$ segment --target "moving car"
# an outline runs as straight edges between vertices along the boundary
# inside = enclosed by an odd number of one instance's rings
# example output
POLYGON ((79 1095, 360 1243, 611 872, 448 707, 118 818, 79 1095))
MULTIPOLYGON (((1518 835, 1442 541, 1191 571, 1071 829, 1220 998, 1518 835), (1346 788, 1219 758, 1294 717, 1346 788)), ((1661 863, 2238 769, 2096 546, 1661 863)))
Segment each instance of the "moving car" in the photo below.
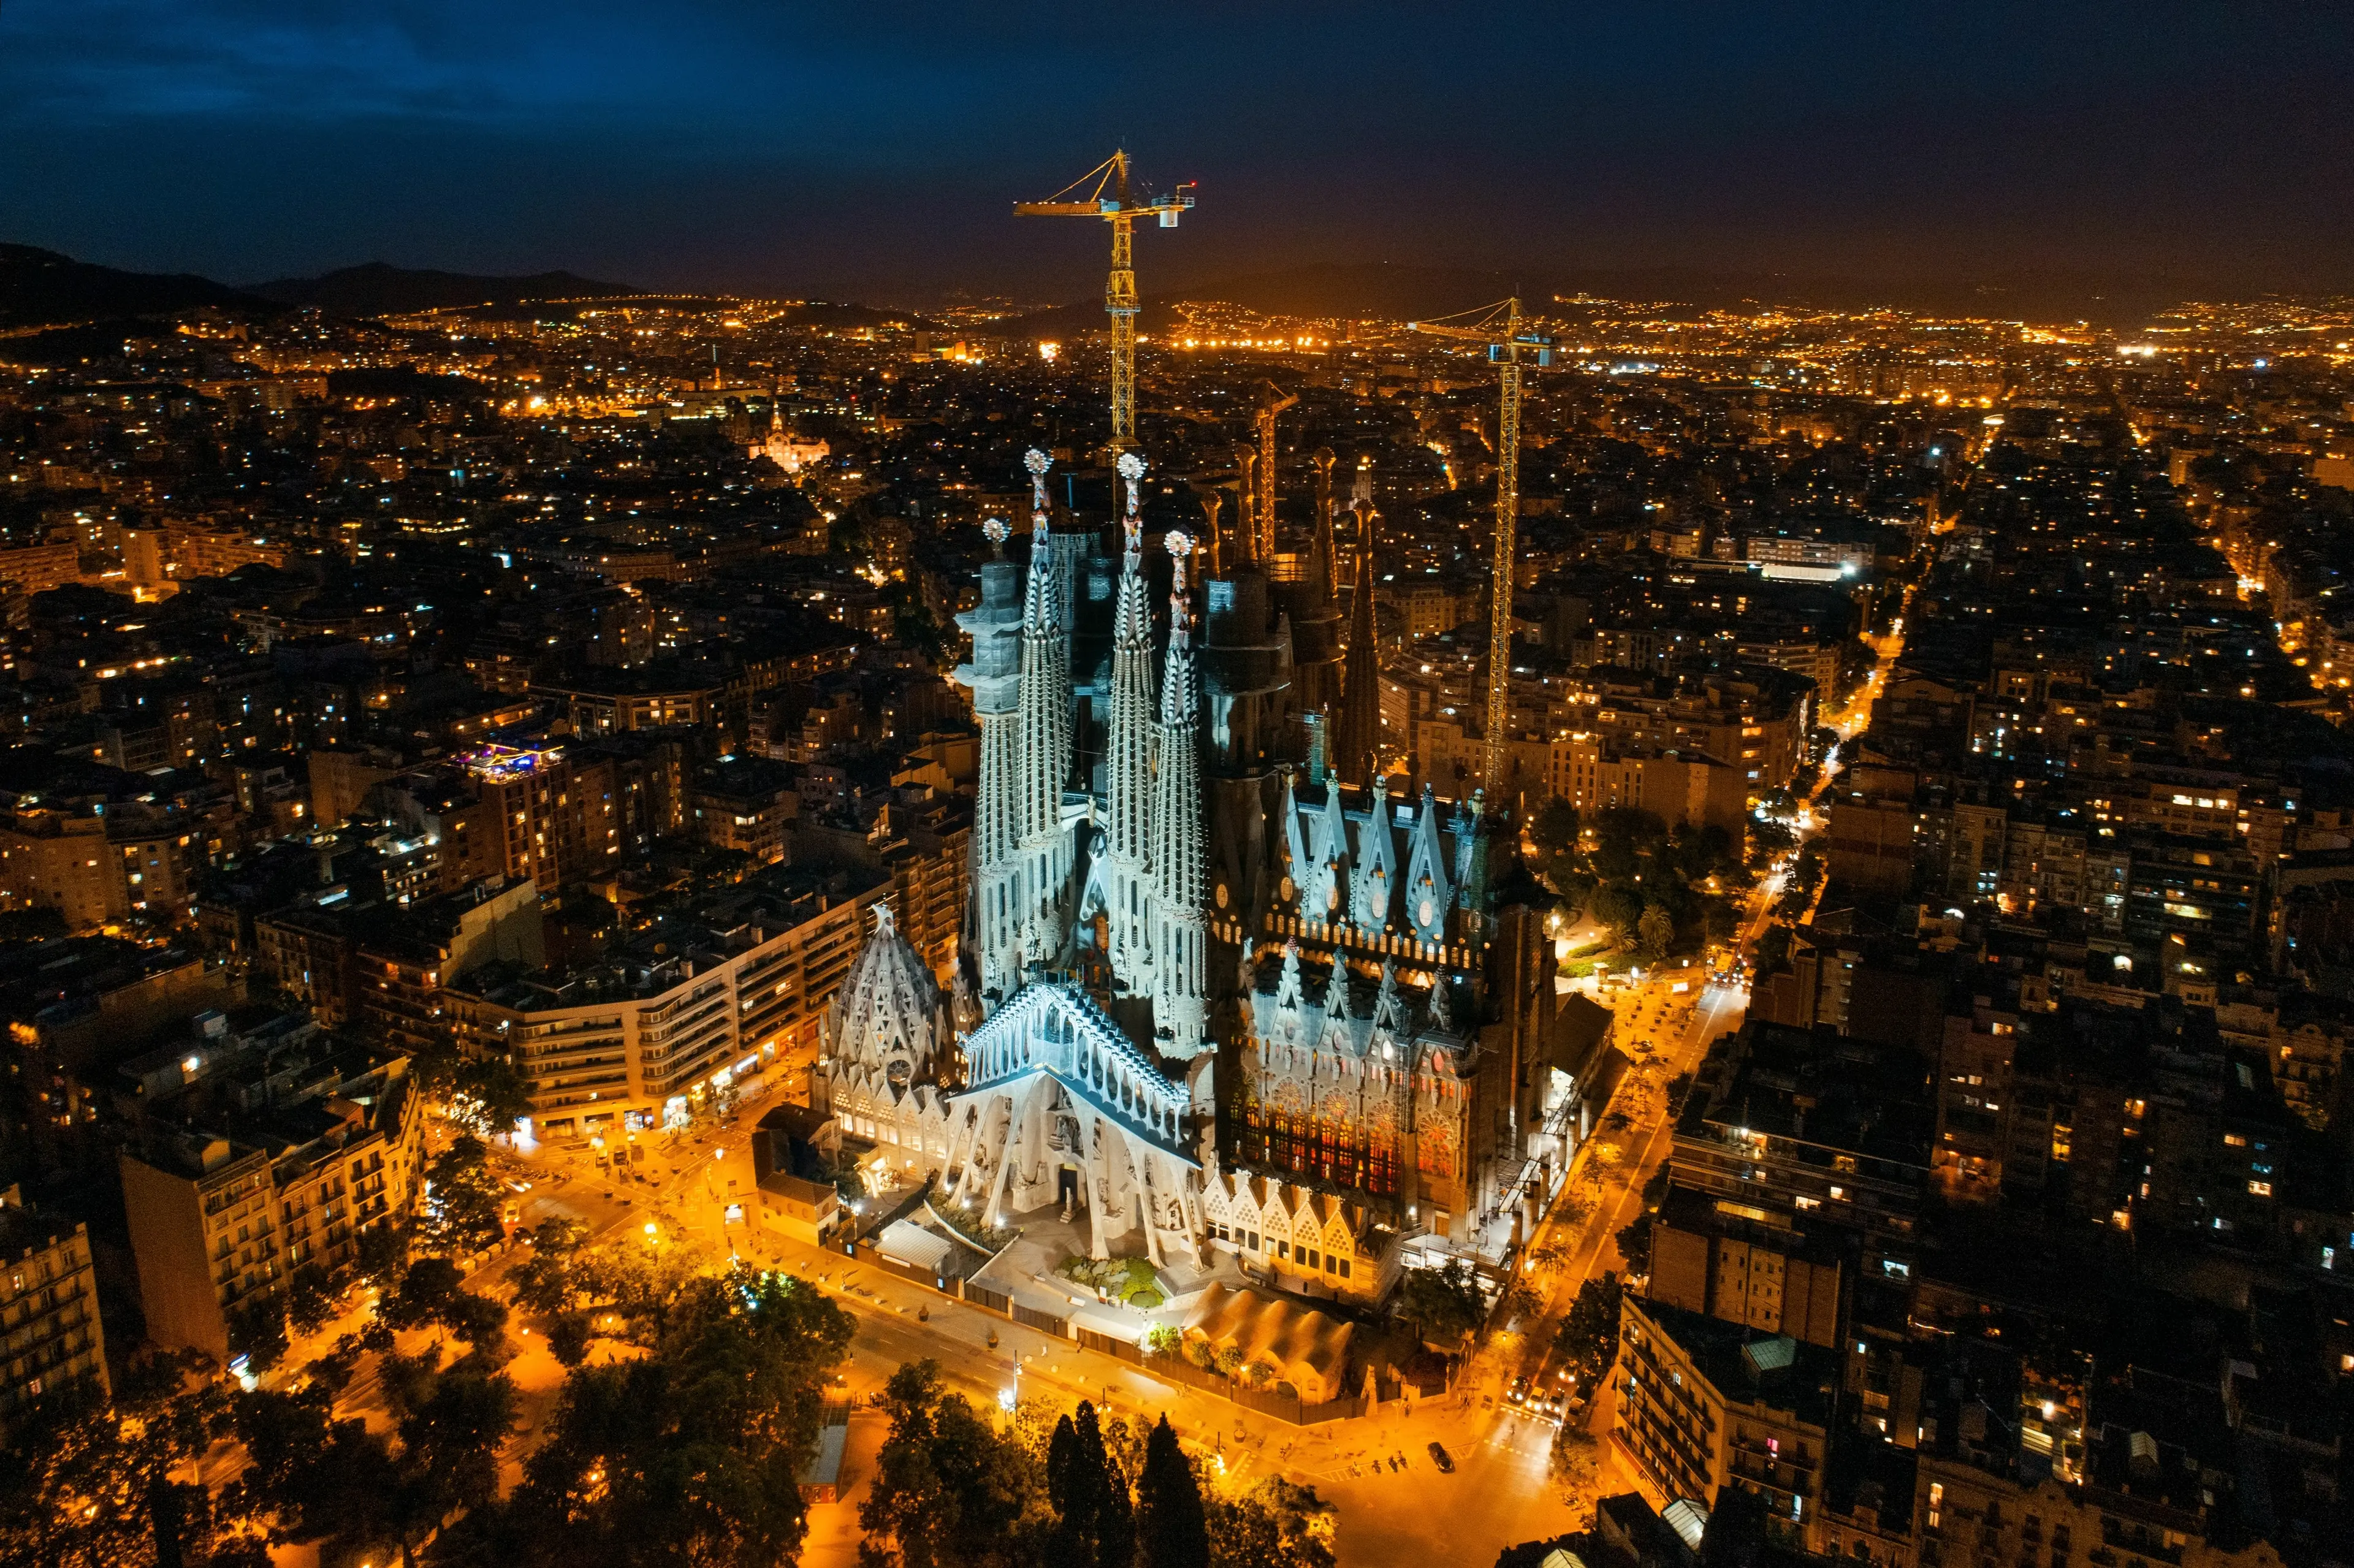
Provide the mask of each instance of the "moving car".
POLYGON ((1456 1467, 1451 1457, 1440 1443, 1433 1440, 1426 1447, 1434 1463, 1442 1473, 1453 1473, 1456 1467))

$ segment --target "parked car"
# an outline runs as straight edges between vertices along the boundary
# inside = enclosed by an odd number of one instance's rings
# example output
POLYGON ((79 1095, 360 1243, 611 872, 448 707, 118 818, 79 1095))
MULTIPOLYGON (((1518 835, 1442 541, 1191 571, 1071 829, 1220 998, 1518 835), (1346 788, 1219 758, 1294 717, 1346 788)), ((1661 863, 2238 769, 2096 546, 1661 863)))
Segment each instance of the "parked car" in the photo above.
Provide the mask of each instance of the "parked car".
POLYGON ((1434 1441, 1427 1445, 1428 1452, 1434 1463, 1442 1473, 1453 1473, 1456 1467, 1451 1457, 1440 1443, 1434 1441))

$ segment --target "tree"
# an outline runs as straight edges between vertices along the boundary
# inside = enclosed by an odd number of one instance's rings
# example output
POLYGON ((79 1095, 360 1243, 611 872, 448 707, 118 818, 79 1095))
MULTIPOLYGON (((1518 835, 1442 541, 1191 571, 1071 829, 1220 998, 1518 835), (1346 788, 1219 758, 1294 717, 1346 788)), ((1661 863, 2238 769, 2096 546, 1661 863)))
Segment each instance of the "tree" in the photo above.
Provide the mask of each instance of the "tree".
POLYGON ((1599 1446, 1579 1420, 1566 1420, 1557 1430, 1549 1453, 1548 1468, 1551 1480, 1568 1501, 1575 1503, 1593 1496, 1598 1478, 1599 1446))
POLYGON ((586 1361, 592 1338, 588 1314, 580 1312, 568 1312, 557 1317, 549 1324, 546 1336, 549 1351, 559 1363, 567 1369, 578 1368, 586 1361))
POLYGON ((1674 938, 1674 920, 1661 903, 1650 901, 1642 909, 1638 927, 1640 953, 1647 962, 1656 965, 1667 957, 1674 938))
POLYGON ((212 1568, 260 1568, 269 1561, 257 1524, 234 1491, 214 1496, 201 1484, 175 1479, 230 1429, 228 1385, 198 1373, 199 1358, 188 1355, 144 1357, 124 1369, 110 1405, 88 1390, 58 1391, 13 1418, 9 1450, 0 1467, 0 1563, 40 1564, 45 1568, 178 1568, 198 1563, 212 1568))
POLYGON ((531 1233, 531 1254, 510 1274, 514 1302, 525 1309, 546 1317, 566 1312, 578 1292, 574 1266, 584 1235, 583 1228, 574 1222, 557 1216, 542 1221, 531 1233))
POLYGON ((372 1547, 397 1546, 402 1562, 410 1563, 454 1510, 485 1509, 495 1501, 498 1454, 515 1424, 515 1390, 505 1376, 458 1368, 441 1371, 435 1355, 414 1359, 387 1357, 384 1386, 398 1418, 394 1434, 371 1433, 362 1420, 334 1420, 334 1386, 313 1378, 295 1392, 252 1391, 236 1399, 236 1429, 253 1464, 239 1484, 257 1512, 270 1519, 272 1543, 321 1543, 324 1561, 352 1556, 372 1547))
POLYGON ((1017 1439, 1000 1435, 960 1396, 943 1392, 936 1362, 924 1361, 903 1365, 885 1386, 885 1402, 892 1425, 878 1454, 874 1479, 860 1512, 863 1568, 960 1568, 963 1565, 1012 1565, 1028 1561, 1047 1528, 1044 1478, 1036 1460, 1017 1439))
POLYGON ((463 1294, 463 1275, 454 1264, 442 1257, 419 1258, 408 1268, 398 1291, 386 1298, 380 1308, 383 1317, 397 1329, 410 1329, 440 1321, 458 1296, 463 1294))
POLYGON ((355 1250, 355 1268, 360 1277, 387 1296, 399 1287, 407 1269, 409 1237, 405 1228, 387 1223, 372 1225, 359 1232, 355 1250))
POLYGON ((1332 1510, 1311 1489, 1274 1475, 1239 1498, 1212 1491, 1207 1503, 1208 1529, 1214 1568, 1334 1568, 1332 1510))
POLYGON ((1786 822, 1774 817, 1760 818, 1752 813, 1745 825, 1748 858, 1761 865, 1788 852, 1797 842, 1796 832, 1786 822))
POLYGON ((1455 1344, 1471 1336, 1486 1319, 1487 1302, 1469 1266, 1458 1258, 1439 1268, 1409 1269, 1401 1277, 1396 1311, 1399 1318, 1416 1327, 1426 1340, 1437 1344, 1455 1344))
POLYGON ((289 1275, 286 1300, 287 1314, 296 1330, 306 1336, 318 1332, 332 1319, 339 1284, 316 1260, 300 1266, 289 1275))
POLYGON ((258 1376, 275 1368, 291 1348, 284 1299, 274 1294, 262 1294, 249 1298, 229 1308, 226 1315, 227 1340, 232 1357, 244 1356, 248 1370, 258 1376))
POLYGON ((1653 1214, 1647 1211, 1617 1232, 1615 1239, 1619 1253, 1631 1275, 1649 1276, 1652 1252, 1653 1214))
POLYGON ((1617 938, 1623 942, 1637 929, 1644 906, 1640 895, 1629 885, 1618 882, 1606 882, 1596 887, 1588 901, 1588 912, 1595 919, 1611 929, 1617 938))
POLYGON ((1622 1288, 1619 1277, 1613 1271, 1584 1282, 1557 1335, 1557 1348, 1570 1366, 1589 1386, 1598 1380, 1615 1359, 1618 1338, 1622 1288))
POLYGON ((638 1360, 579 1368, 569 1374, 543 1441, 506 1507, 486 1520, 482 1554, 530 1568, 589 1562, 691 1563, 705 1568, 759 1568, 797 1555, 807 1524, 797 1478, 817 1450, 827 1380, 847 1350, 854 1322, 812 1285, 739 1267, 722 1277, 695 1276, 658 1312, 652 1354, 638 1360))
POLYGON ((442 1251, 462 1253, 480 1251, 504 1237, 502 1187, 487 1167, 487 1145, 472 1133, 461 1133, 427 1166, 429 1195, 428 1214, 422 1227, 424 1238, 442 1251))
POLYGON ((512 1134, 518 1121, 531 1113, 532 1107, 527 1084, 504 1054, 470 1059, 456 1068, 448 1101, 449 1118, 481 1139, 512 1134))
POLYGON ((1549 797, 1531 819, 1529 832, 1533 852, 1533 869, 1558 893, 1567 893, 1569 879, 1581 869, 1578 847, 1580 822, 1575 806, 1558 796, 1549 797))
POLYGON ((1107 1454, 1092 1403, 1082 1400, 1073 1416, 1064 1416, 1054 1429, 1046 1455, 1045 1478, 1049 1501, 1058 1520, 1047 1540, 1046 1560, 1056 1568, 1129 1568, 1135 1552, 1133 1510, 1126 1478, 1107 1454))
POLYGON ((1175 1432, 1164 1413, 1148 1435, 1136 1491, 1135 1518, 1139 1568, 1208 1568, 1210 1552, 1205 1512, 1199 1478, 1183 1453, 1175 1432))

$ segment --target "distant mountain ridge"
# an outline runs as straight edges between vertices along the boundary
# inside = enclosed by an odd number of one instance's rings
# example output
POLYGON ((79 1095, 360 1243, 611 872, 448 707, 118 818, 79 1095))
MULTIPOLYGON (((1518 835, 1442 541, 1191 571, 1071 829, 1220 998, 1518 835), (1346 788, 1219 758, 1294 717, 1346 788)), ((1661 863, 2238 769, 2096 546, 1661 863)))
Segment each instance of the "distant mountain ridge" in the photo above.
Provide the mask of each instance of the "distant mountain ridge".
POLYGON ((504 305, 550 300, 633 295, 648 291, 631 285, 599 281, 560 270, 527 275, 482 275, 401 268, 379 261, 345 268, 310 278, 282 278, 249 286, 247 293, 288 305, 316 308, 338 315, 370 317, 479 305, 504 305))
POLYGON ((67 325, 96 320, 133 318, 209 306, 270 312, 276 308, 261 299, 194 274, 143 274, 89 263, 37 247, 0 243, 0 330, 67 325))

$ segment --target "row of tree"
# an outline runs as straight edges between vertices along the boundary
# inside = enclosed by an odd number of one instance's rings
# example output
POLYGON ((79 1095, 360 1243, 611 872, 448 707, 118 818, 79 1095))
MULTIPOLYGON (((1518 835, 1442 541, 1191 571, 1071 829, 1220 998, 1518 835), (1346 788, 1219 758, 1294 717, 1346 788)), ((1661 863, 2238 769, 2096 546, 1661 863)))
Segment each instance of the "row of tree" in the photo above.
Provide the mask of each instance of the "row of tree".
POLYGON ((1311 1489, 1273 1477, 1245 1493, 1229 1493, 1183 1450, 1166 1417, 1142 1432, 1118 1419, 1106 1423, 1087 1401, 1047 1428, 1030 1405, 1004 1427, 943 1387, 937 1364, 928 1361, 902 1366, 884 1393, 892 1425, 878 1457, 876 1478, 860 1512, 863 1568, 1331 1568, 1331 1512, 1311 1489))

